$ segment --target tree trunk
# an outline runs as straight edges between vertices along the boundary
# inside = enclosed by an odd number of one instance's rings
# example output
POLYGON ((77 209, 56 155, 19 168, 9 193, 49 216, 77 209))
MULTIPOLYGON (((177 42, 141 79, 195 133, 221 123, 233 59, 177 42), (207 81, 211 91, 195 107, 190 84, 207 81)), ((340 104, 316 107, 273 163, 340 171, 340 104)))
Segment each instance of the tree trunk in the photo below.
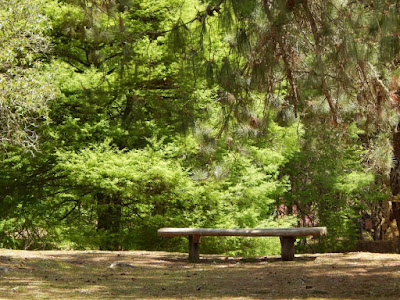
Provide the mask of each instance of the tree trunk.
MULTIPOLYGON (((393 151, 394 165, 391 171, 390 177, 390 181, 392 193, 392 206, 393 216, 396 221, 398 230, 400 227, 400 170, 400 123, 399 123, 393 133, 393 151)), ((398 242, 398 251, 400 254, 400 236, 398 242)))
POLYGON ((97 230, 102 234, 100 239, 99 250, 120 250, 119 234, 121 227, 121 217, 122 213, 121 208, 121 202, 118 196, 108 196, 101 193, 96 194, 98 208, 97 206, 98 219, 97 230))

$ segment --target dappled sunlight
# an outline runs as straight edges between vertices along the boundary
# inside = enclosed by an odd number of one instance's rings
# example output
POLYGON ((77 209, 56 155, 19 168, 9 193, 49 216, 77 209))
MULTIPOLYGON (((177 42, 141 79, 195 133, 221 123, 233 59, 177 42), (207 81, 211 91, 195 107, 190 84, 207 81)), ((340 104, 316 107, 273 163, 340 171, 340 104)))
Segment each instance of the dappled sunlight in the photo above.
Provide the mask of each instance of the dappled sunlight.
POLYGON ((277 257, 247 258, 212 255, 202 255, 203 259, 198 263, 188 263, 186 254, 178 253, 132 251, 128 252, 106 252, 99 251, 87 253, 83 251, 18 251, 0 250, 0 264, 8 269, 7 273, 1 274, 0 289, 0 299, 9 299, 39 298, 48 299, 179 299, 290 299, 294 298, 321 299, 325 298, 344 299, 361 299, 383 297, 389 299, 395 299, 400 291, 400 256, 394 255, 363 253, 298 255, 294 261, 284 262, 277 257), (129 267, 123 264, 118 267, 110 268, 110 264, 117 261, 130 263, 129 267))

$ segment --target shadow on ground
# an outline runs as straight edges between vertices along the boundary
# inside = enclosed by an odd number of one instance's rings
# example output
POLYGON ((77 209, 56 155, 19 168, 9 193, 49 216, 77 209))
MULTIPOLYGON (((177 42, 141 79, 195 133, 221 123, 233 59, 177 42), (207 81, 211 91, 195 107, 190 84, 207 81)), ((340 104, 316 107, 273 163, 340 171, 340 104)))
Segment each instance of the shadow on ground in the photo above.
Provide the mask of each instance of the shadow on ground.
MULTIPOLYGON (((280 257, 213 257, 208 256, 204 257, 201 257, 199 261, 195 264, 226 264, 249 263, 260 263, 267 262, 271 263, 276 262, 280 262, 282 261, 280 257)), ((156 258, 159 260, 171 262, 181 262, 188 263, 188 257, 179 257, 175 258, 167 256, 156 258)), ((314 256, 299 256, 294 259, 294 261, 313 261, 317 258, 314 256)))
POLYGON ((10 271, 0 274, 0 299, 7 299, 191 299, 350 299, 399 299, 400 291, 400 256, 392 254, 383 254, 361 253, 310 255, 299 256, 292 262, 283 262, 277 257, 249 258, 231 258, 205 255, 199 263, 189 263, 185 254, 158 252, 58 252, 54 251, 44 252, 12 251, 0 250, 0 265, 5 267, 10 271), (113 262, 127 262, 122 267, 110 268, 113 262))

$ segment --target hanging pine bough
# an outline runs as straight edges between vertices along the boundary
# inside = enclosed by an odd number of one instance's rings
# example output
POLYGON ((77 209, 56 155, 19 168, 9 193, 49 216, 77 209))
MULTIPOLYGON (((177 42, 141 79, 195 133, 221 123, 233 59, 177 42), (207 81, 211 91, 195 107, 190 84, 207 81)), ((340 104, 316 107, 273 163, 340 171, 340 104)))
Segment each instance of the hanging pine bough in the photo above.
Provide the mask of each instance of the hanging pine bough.
POLYGON ((214 65, 212 61, 206 61, 205 64, 206 73, 205 76, 207 81, 208 87, 212 87, 214 84, 214 65))
POLYGON ((186 38, 187 40, 187 33, 184 32, 188 30, 188 29, 185 23, 180 19, 173 27, 170 33, 169 40, 170 46, 173 54, 174 53, 184 53, 187 43, 186 38))
POLYGON ((236 47, 239 52, 240 53, 246 55, 249 51, 251 47, 249 39, 245 29, 241 28, 239 28, 236 38, 237 42, 235 43, 237 44, 236 47))
POLYGON ((255 0, 242 1, 240 0, 232 0, 232 7, 235 14, 238 19, 244 18, 248 17, 251 13, 253 13, 257 5, 257 1, 255 0))
POLYGON ((220 86, 224 88, 227 92, 228 91, 232 92, 236 86, 235 81, 234 72, 228 57, 227 57, 223 59, 223 61, 219 74, 219 82, 220 86))
MULTIPOLYGON (((387 127, 384 123, 391 118, 385 118, 390 112, 387 89, 377 72, 378 67, 371 64, 367 67, 363 67, 367 61, 372 61, 377 54, 372 47, 374 41, 368 36, 377 20, 373 21, 372 6, 364 6, 368 17, 364 20, 365 26, 353 26, 362 16, 353 13, 357 12, 357 4, 351 7, 331 1, 320 3, 312 1, 264 1, 253 8, 243 7, 236 1, 224 1, 219 18, 230 16, 232 11, 241 20, 234 23, 238 28, 233 46, 237 55, 247 58, 237 64, 231 65, 232 58, 223 59, 220 75, 220 85, 227 90, 232 90, 232 77, 236 74, 235 86, 243 89, 275 92, 281 89, 283 81, 285 87, 289 104, 293 106, 296 117, 309 106, 303 101, 322 96, 324 100, 320 105, 321 109, 326 103, 329 110, 331 122, 335 127, 351 118, 352 111, 347 109, 347 105, 357 105, 357 94, 362 95, 364 102, 372 104, 360 108, 367 122, 363 121, 368 131, 372 121, 374 128, 387 127)), ((382 39, 375 39, 380 43, 379 52, 382 62, 393 61, 397 59, 399 39, 395 31, 392 36, 386 34, 382 39)), ((389 4, 385 8, 389 10, 390 20, 385 19, 382 24, 386 24, 395 18, 393 14, 394 6, 389 4)))
MULTIPOLYGON (((348 59, 350 54, 357 56, 357 60, 362 62, 370 56, 365 46, 357 39, 351 38, 355 33, 348 35, 347 23, 355 22, 348 12, 349 8, 336 5, 332 2, 326 2, 319 4, 310 1, 290 1, 286 3, 275 1, 265 1, 255 9, 251 5, 243 7, 236 1, 226 1, 221 12, 221 20, 225 15, 231 15, 231 10, 242 19, 236 24, 241 27, 237 31, 235 49, 240 54, 245 56, 251 47, 250 62, 242 66, 252 72, 245 72, 244 77, 249 76, 251 84, 241 88, 257 88, 261 90, 275 91, 281 83, 282 74, 288 82, 286 89, 289 95, 288 100, 294 107, 296 117, 298 106, 305 107, 301 100, 302 89, 298 87, 306 84, 307 90, 314 89, 314 97, 319 94, 324 97, 329 107, 332 123, 337 127, 341 114, 341 106, 337 95, 342 93, 352 98, 358 87, 356 80, 351 80, 352 74, 357 74, 357 64, 348 59), (340 19, 342 15, 347 15, 347 20, 340 19), (248 26, 243 26, 243 22, 247 22, 248 26), (330 19, 339 20, 331 23, 330 19), (254 28, 249 31, 243 28, 254 28), (251 46, 249 39, 254 41, 251 46), (257 15, 250 13, 257 11, 257 15)), ((221 69, 221 84, 225 89, 229 81, 229 73, 241 74, 228 65, 228 60, 224 60, 221 69)), ((395 53, 395 45, 390 46, 390 51, 386 51, 382 43, 381 52, 395 53)), ((379 114, 380 104, 376 105, 379 114)))
POLYGON ((380 42, 380 58, 381 58, 383 62, 389 62, 395 60, 399 58, 400 48, 400 32, 399 35, 389 36, 383 37, 380 42))

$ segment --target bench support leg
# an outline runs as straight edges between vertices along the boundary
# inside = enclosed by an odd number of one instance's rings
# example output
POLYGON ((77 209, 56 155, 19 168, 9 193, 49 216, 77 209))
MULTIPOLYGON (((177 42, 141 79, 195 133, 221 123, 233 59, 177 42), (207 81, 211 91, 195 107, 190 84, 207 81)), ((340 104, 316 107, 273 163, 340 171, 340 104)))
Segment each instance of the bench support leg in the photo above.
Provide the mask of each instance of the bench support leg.
POLYGON ((294 260, 294 259, 295 250, 294 243, 296 239, 295 237, 280 237, 281 247, 281 257, 283 261, 290 261, 294 260))
POLYGON ((198 262, 199 260, 199 256, 200 240, 200 236, 196 235, 191 235, 187 238, 189 238, 189 261, 192 262, 198 262))

